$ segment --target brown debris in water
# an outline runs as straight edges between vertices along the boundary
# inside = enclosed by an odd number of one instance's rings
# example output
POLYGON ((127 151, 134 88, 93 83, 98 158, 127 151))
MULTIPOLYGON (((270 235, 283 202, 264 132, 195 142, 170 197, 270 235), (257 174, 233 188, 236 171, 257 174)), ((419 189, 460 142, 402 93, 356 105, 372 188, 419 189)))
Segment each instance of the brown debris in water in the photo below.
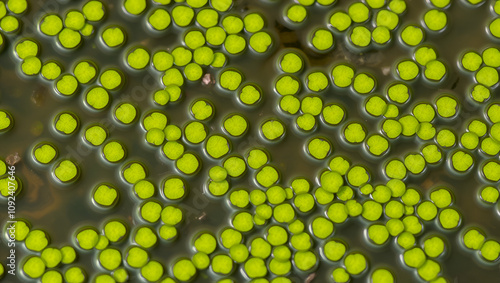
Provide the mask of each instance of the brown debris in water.
POLYGON ((310 283, 311 282, 315 279, 316 275, 316 273, 311 273, 311 274, 307 276, 304 282, 306 283, 310 283))
POLYGON ((202 78, 202 84, 203 86, 207 86, 214 85, 215 83, 215 79, 210 73, 206 73, 202 78))
POLYGON ((207 215, 206 212, 202 212, 202 214, 196 218, 198 221, 201 221, 206 218, 207 215))
POLYGON ((30 129, 30 133, 34 136, 38 137, 39 136, 43 133, 44 126, 43 125, 40 121, 36 121, 31 125, 30 129))
POLYGON ((44 187, 44 185, 45 185, 43 181, 33 170, 29 169, 25 166, 24 165, 21 171, 24 177, 23 181, 24 180, 29 187, 30 188, 28 192, 27 198, 27 202, 36 204, 39 199, 40 188, 44 187))
POLYGON ((10 155, 6 157, 5 161, 9 166, 13 166, 21 161, 21 157, 20 157, 18 152, 14 152, 16 153, 10 154, 10 155))
POLYGON ((280 41, 283 45, 284 47, 291 48, 291 47, 295 48, 302 49, 302 46, 296 31, 288 28, 283 25, 277 21, 275 21, 275 26, 279 33, 280 41))
POLYGON ((46 217, 53 217, 53 215, 57 215, 59 210, 61 209, 62 199, 56 187, 52 183, 47 183, 33 170, 23 166, 21 170, 24 182, 28 190, 25 190, 27 203, 29 204, 30 209, 23 212, 23 216, 32 219, 43 219, 46 217))
POLYGON ((339 43, 336 47, 335 52, 333 52, 333 56, 334 60, 345 60, 352 64, 356 66, 360 66, 375 67, 380 66, 381 63, 384 62, 385 56, 381 51, 371 51, 363 53, 354 53, 346 47, 343 43, 339 43))
POLYGON ((46 98, 48 94, 48 90, 46 86, 40 85, 34 90, 30 98, 33 103, 37 106, 42 106, 45 102, 46 98))

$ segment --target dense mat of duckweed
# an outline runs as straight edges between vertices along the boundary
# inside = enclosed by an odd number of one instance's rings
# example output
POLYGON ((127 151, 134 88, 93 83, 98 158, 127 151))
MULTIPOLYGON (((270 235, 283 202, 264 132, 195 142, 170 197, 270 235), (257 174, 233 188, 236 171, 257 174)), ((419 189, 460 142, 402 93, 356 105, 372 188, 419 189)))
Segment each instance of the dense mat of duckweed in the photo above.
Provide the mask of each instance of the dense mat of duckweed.
MULTIPOLYGON (((0 207, 19 204, 14 235, 17 252, 15 276, 9 274, 8 261, 0 260, 0 276, 4 282, 78 283, 83 282, 373 282, 466 282, 456 269, 465 268, 450 259, 460 253, 471 259, 480 281, 495 282, 500 258, 499 229, 489 231, 484 223, 498 222, 500 167, 500 102, 495 97, 499 81, 500 1, 470 0, 428 0, 417 4, 400 0, 343 1, 339 0, 186 0, 54 1, 54 8, 42 8, 25 0, 0 0, 1 80, 9 71, 15 84, 3 89, 0 98, 0 207), (71 225, 51 231, 53 219, 34 208, 40 194, 46 194, 50 186, 50 200, 42 205, 55 205, 56 215, 71 225), (42 85, 31 95, 22 92, 23 102, 7 93, 18 84, 42 85), (45 113, 37 125, 25 122, 34 104, 45 113), (467 20, 475 29, 459 31, 459 15, 470 12, 475 17, 467 20), (473 209, 458 204, 466 204, 488 211, 481 225, 473 209), (448 35, 465 41, 456 47, 443 44, 448 35), (18 149, 23 159, 15 164, 8 155, 18 149), (200 194, 211 204, 201 207, 196 201, 200 194), (29 144, 28 149, 15 146, 16 141, 29 144), (78 211, 79 217, 72 220, 70 210, 78 211), (74 206, 60 204, 74 198, 74 206)), ((2 242, 9 242, 6 217, 2 242)))

